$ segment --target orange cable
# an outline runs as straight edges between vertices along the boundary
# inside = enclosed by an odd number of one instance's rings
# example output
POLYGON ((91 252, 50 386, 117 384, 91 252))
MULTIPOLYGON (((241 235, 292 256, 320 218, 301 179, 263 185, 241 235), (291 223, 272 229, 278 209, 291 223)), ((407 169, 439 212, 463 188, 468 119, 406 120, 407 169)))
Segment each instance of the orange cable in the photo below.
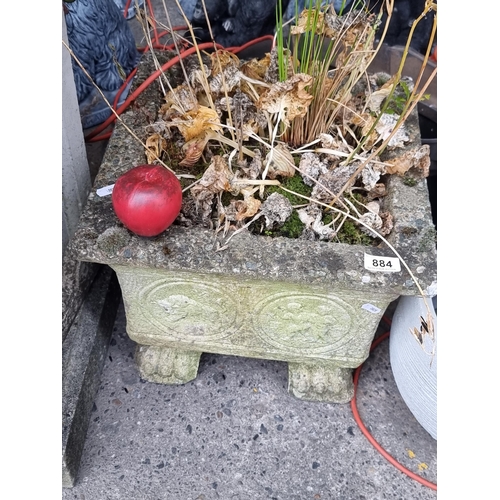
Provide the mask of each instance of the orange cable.
MULTIPOLYGON (((163 72, 175 64, 181 59, 196 52, 196 46, 185 50, 164 64, 161 69, 153 73, 148 78, 141 86, 136 89, 118 109, 117 108, 119 97, 128 83, 134 76, 137 70, 137 67, 131 72, 115 97, 114 103, 113 107, 118 115, 124 112, 128 107, 138 96, 142 91, 146 88, 163 72)), ((116 115, 113 113, 110 117, 97 127, 85 137, 86 142, 94 142, 109 138, 107 133, 98 137, 99 134, 116 121, 116 115)), ((250 41, 243 45, 238 47, 231 47, 226 50, 236 54, 253 45, 262 41, 274 39, 270 34, 250 41)), ((199 50, 213 48, 212 41, 197 45, 199 50)), ((222 46, 216 44, 216 47, 222 49, 222 46)), ((146 47, 144 51, 148 51, 149 47, 146 47)), ((166 31, 162 36, 167 33, 166 31)), ((174 28, 176 31, 178 28, 174 28)))
MULTIPOLYGON (((143 90, 149 86, 161 73, 179 61, 180 59, 192 54, 196 51, 196 47, 191 47, 169 61, 153 74, 135 90, 133 94, 127 98, 125 102, 118 108, 119 98, 130 81, 136 74, 137 68, 134 68, 116 94, 113 104, 113 108, 118 115, 124 112, 143 90)), ((113 112, 110 117, 97 127, 85 137, 85 142, 96 142, 102 140, 109 139, 112 132, 108 132, 99 136, 99 134, 105 130, 116 121, 116 116, 113 112)), ((167 50, 173 48, 173 45, 163 46, 160 42, 160 38, 170 33, 166 31, 158 33, 152 5, 150 0, 146 0, 148 6, 150 11, 154 34, 153 43, 153 48, 161 50, 167 50)), ((272 41, 275 38, 271 35, 266 35, 252 40, 241 46, 225 49, 236 54, 252 45, 268 39, 272 41)), ((201 50, 214 47, 211 41, 197 46, 201 50)), ((128 14, 128 10, 132 0, 127 0, 123 14, 126 19, 128 14)), ((183 26, 173 27, 173 31, 188 29, 183 26)), ((147 52, 150 47, 138 48, 140 52, 147 52)), ((224 48, 217 44, 216 44, 216 48, 224 48)))
MULTIPOLYGON (((378 452, 395 467, 412 479, 433 490, 437 491, 437 484, 430 482, 414 473, 402 465, 387 452, 374 438, 370 433, 364 424, 357 409, 356 398, 357 387, 361 370, 363 365, 361 365, 354 371, 354 395, 350 403, 354 418, 361 431, 378 452)), ((375 340, 371 345, 370 352, 381 342, 389 337, 390 332, 388 331, 375 340)), ((389 319, 383 318, 390 323, 389 319)))
MULTIPOLYGON (((200 50, 211 48, 214 46, 211 42, 206 42, 206 43, 198 45, 198 47, 192 47, 183 51, 182 53, 172 58, 159 69, 151 74, 126 100, 115 112, 119 115, 124 112, 133 101, 155 80, 164 72, 182 59, 196 52, 197 49, 200 50)), ((97 133, 103 130, 117 119, 114 114, 102 124, 85 137, 86 142, 92 139, 95 139, 97 133)))

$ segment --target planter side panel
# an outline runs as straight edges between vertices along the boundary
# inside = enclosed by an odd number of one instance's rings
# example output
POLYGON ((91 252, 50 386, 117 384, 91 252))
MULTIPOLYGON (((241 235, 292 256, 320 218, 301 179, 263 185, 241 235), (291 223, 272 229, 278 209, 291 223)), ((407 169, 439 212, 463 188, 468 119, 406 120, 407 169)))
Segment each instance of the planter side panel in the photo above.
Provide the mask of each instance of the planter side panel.
POLYGON ((308 363, 335 362, 338 367, 355 368, 367 358, 374 333, 387 306, 395 297, 390 294, 365 294, 355 291, 276 281, 252 280, 213 274, 156 270, 113 265, 122 288, 127 319, 127 330, 130 337, 140 345, 161 346, 185 350, 308 363))

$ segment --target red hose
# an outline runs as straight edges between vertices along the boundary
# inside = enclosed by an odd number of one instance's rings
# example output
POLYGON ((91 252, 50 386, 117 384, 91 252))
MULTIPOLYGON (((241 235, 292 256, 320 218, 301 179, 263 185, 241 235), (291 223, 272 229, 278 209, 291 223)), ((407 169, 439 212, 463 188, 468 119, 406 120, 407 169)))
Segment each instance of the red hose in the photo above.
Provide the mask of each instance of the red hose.
POLYGON ((154 35, 153 39, 153 43, 159 43, 159 39, 158 35, 157 26, 156 20, 154 16, 154 10, 150 0, 146 0, 148 7, 152 23, 154 35))
MULTIPOLYGON (((174 57, 168 61, 158 70, 154 72, 136 89, 116 111, 118 115, 124 112, 137 97, 152 83, 164 72, 184 58, 195 53, 197 50, 202 50, 215 47, 213 43, 207 42, 208 43, 201 44, 196 47, 192 47, 183 51, 181 54, 174 57)), ((93 139, 95 140, 96 135, 105 129, 117 119, 114 113, 109 118, 84 138, 87 142, 93 139)), ((136 69, 129 75, 129 79, 133 73, 135 74, 136 69)), ((221 46, 217 46, 218 48, 222 48, 221 46)))
MULTIPOLYGON (((126 100, 118 109, 119 99, 127 85, 136 74, 137 68, 132 71, 118 91, 113 102, 113 108, 118 115, 124 112, 128 107, 140 94, 145 89, 161 74, 175 64, 181 59, 196 52, 197 48, 199 50, 214 48, 214 43, 209 42, 184 50, 165 64, 158 70, 148 77, 126 100)), ((85 137, 85 142, 96 142, 102 140, 109 139, 111 132, 100 134, 116 121, 116 116, 113 112, 110 117, 97 127, 85 137)), ((158 33, 152 5, 150 0, 146 0, 149 9, 153 27, 154 35, 152 43, 153 48, 161 50, 170 50, 174 48, 174 43, 166 46, 160 43, 160 39, 164 36, 169 34, 168 30, 158 33)), ((241 46, 227 48, 226 50, 236 54, 249 47, 262 41, 269 40, 274 41, 273 35, 267 35, 262 37, 252 40, 241 46)), ((128 10, 132 0, 127 0, 123 12, 125 19, 128 14, 128 10)), ((179 26, 173 28, 173 31, 186 30, 187 27, 179 26)), ((148 46, 137 49, 141 52, 147 52, 150 48, 148 46)), ((215 47, 223 49, 221 45, 215 44, 215 47)))
MULTIPOLYGON (((113 107, 118 115, 124 112, 128 107, 140 94, 147 87, 161 74, 175 64, 181 59, 193 54, 198 50, 210 49, 214 47, 213 42, 207 42, 185 50, 170 60, 162 66, 161 70, 158 70, 148 77, 127 99, 117 110, 117 107, 120 96, 130 80, 136 75, 137 67, 131 72, 115 97, 113 107)), ((113 113, 110 117, 85 137, 85 142, 95 142, 109 138, 108 132, 102 136, 97 136, 103 131, 116 121, 116 115, 113 113)), ((270 34, 250 41, 243 45, 238 47, 232 47, 225 49, 235 54, 251 46, 266 40, 274 40, 270 34)), ((150 47, 145 47, 144 52, 148 51, 150 47)), ((224 48, 216 44, 215 46, 220 49, 224 48)), ((168 32, 164 32, 159 35, 164 36, 168 32)), ((174 28, 175 31, 180 28, 174 28)))
MULTIPOLYGON (((378 452, 395 467, 412 479, 433 490, 437 491, 437 484, 428 481, 409 470, 392 457, 373 437, 363 423, 358 411, 356 401, 356 397, 357 387, 361 371, 363 364, 355 370, 353 379, 354 383, 354 395, 350 403, 354 418, 361 431, 378 452)), ((386 332, 374 341, 369 351, 372 351, 380 343, 389 337, 390 332, 386 332)))
POLYGON ((264 35, 264 36, 254 39, 248 42, 241 46, 233 47, 226 48, 225 50, 236 54, 249 47, 256 44, 266 40, 273 41, 274 41, 274 37, 271 35, 264 35))
POLYGON ((129 8, 132 0, 127 0, 127 1, 124 8, 123 14, 125 18, 126 19, 127 19, 128 13, 129 8))

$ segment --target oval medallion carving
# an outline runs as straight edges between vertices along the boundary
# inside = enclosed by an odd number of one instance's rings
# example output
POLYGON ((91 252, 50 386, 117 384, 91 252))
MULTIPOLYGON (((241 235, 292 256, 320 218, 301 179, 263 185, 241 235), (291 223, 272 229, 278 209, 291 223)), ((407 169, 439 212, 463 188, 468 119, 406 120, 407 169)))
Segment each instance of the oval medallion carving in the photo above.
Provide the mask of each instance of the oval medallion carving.
POLYGON ((237 305, 229 294, 221 287, 196 280, 167 280, 163 279, 156 281, 144 289, 140 294, 139 300, 143 314, 150 322, 163 331, 170 334, 179 340, 198 341, 222 339, 232 334, 236 330, 237 312, 237 305))
POLYGON ((302 293, 284 293, 272 295, 261 301, 257 306, 253 320, 254 326, 260 337, 267 343, 293 353, 325 353, 349 342, 350 338, 348 334, 351 330, 353 314, 352 307, 340 299, 334 297, 302 293))

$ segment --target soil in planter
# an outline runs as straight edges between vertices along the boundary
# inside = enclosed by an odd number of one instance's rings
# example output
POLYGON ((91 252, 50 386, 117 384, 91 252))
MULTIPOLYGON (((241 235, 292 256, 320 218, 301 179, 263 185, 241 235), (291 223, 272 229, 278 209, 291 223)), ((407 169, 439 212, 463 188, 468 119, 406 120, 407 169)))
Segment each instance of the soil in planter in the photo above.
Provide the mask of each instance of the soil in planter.
MULTIPOLYGON (((162 159, 176 174, 191 176, 181 179, 182 188, 186 189, 181 214, 175 223, 182 225, 200 225, 226 231, 244 227, 253 233, 294 238, 313 239, 371 246, 378 245, 381 241, 368 230, 356 222, 322 206, 320 216, 314 211, 306 225, 298 212, 309 203, 305 198, 291 194, 277 186, 264 186, 252 201, 264 206, 273 194, 278 194, 287 200, 292 209, 286 219, 269 220, 267 216, 252 220, 257 212, 246 212, 245 202, 248 192, 229 193, 227 187, 215 192, 213 186, 207 185, 208 196, 194 198, 191 187, 202 180, 215 158, 227 158, 234 148, 212 141, 203 146, 203 152, 196 161, 186 166, 186 140, 178 129, 170 125, 167 133, 158 147, 162 159), (335 230, 320 232, 331 224, 335 217, 335 230), (312 230, 315 225, 320 231, 312 230), (235 211, 234 206, 240 207, 235 211)), ((392 214, 383 211, 383 201, 386 175, 381 175, 373 190, 368 190, 359 177, 352 189, 345 192, 341 201, 348 202, 356 207, 352 213, 355 217, 372 216, 366 206, 371 202, 378 202, 384 226, 377 228, 383 235, 388 235, 392 227, 392 214)), ((144 101, 144 110, 151 124, 148 131, 151 136, 164 134, 166 129, 160 108, 165 101, 156 87, 156 92, 141 97, 144 101)), ((303 177, 297 171, 294 176, 276 175, 271 178, 280 182, 284 188, 306 197, 313 195, 313 186, 308 186, 303 177)), ((172 88, 176 88, 173 82, 183 82, 184 74, 176 64, 166 73, 172 88)), ((410 185, 424 175, 421 170, 422 164, 405 172, 405 184, 410 185)), ((378 75, 370 80, 372 94, 389 80, 389 75, 378 75)), ((244 166, 233 158, 231 170, 243 179, 243 171, 249 169, 249 158, 244 166)), ((259 149, 262 159, 267 152, 256 141, 248 140, 242 144, 253 153, 259 149)), ((148 69, 154 70, 152 64, 141 64, 141 73, 136 76, 137 84, 149 76, 148 69)), ((353 101, 363 100, 366 93, 362 83, 353 90, 353 101)), ((185 60, 186 72, 199 68, 197 58, 193 56, 185 60)), ((219 123, 227 123, 227 112, 219 109, 219 123)), ((339 190, 345 181, 332 182, 339 190)), ((174 55, 163 53, 162 58, 167 60, 174 55)), ((346 204, 335 205, 346 211, 346 204)), ((252 179, 261 179, 259 171, 252 179)), ((295 166, 299 165, 299 158, 295 156, 295 166)), ((327 205, 332 198, 321 200, 327 205)), ((141 103, 138 98, 136 108, 140 109, 141 103)), ((396 104, 401 104, 400 95, 396 104)), ((350 147, 355 145, 351 138, 350 147)), ((204 62, 209 63, 207 55, 204 62)))

